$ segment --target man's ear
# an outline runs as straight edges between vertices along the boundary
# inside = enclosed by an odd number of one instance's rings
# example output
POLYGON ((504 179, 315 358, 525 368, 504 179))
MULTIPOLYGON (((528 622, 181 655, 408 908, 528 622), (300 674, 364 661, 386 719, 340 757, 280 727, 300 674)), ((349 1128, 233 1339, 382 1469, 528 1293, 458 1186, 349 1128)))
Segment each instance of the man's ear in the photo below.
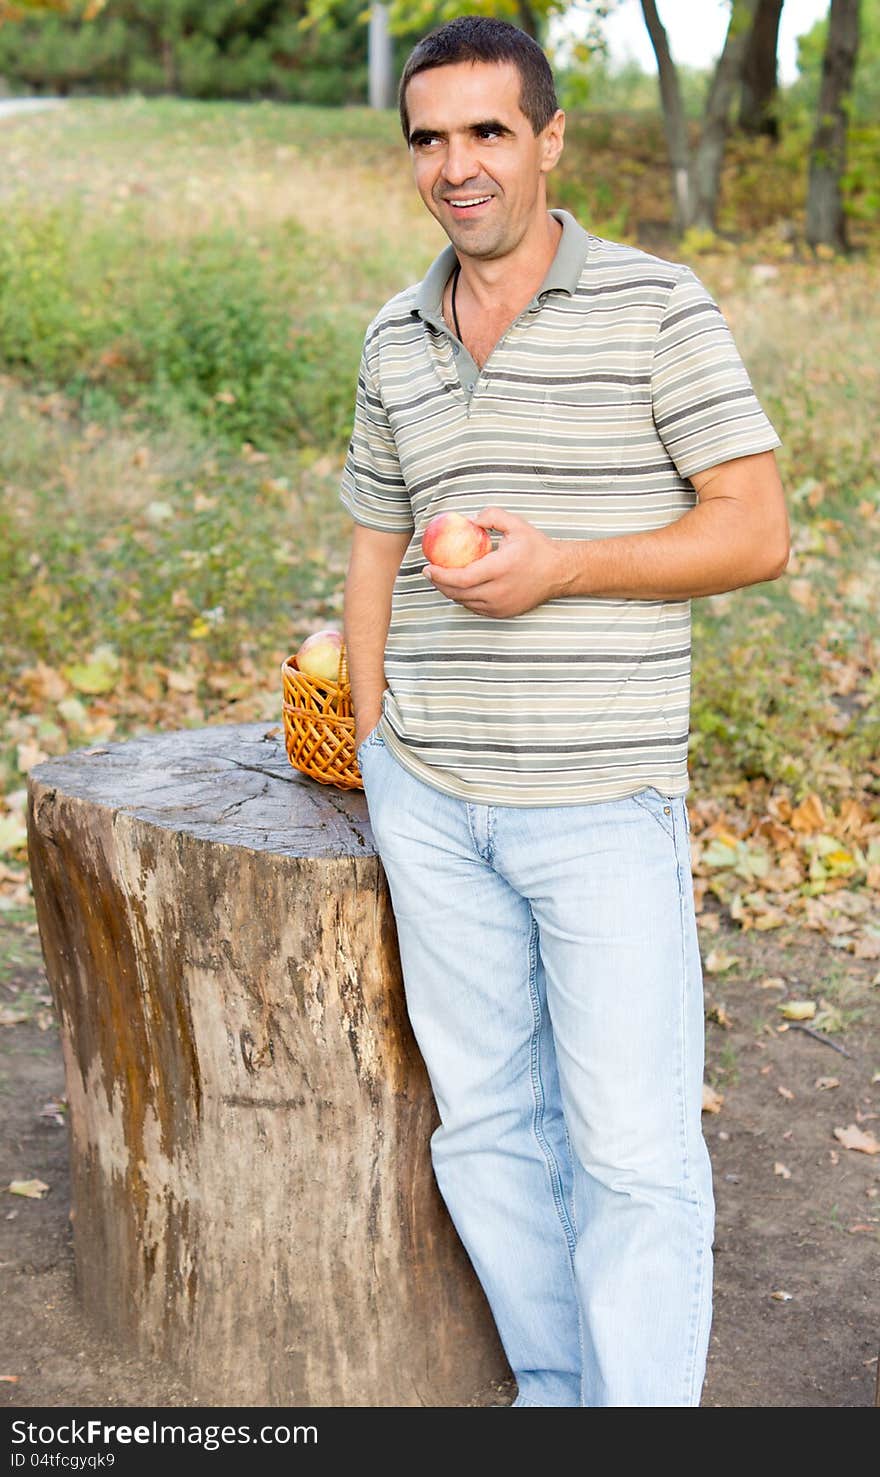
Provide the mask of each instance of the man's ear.
POLYGON ((563 110, 558 109, 546 127, 542 134, 541 168, 542 172, 549 172, 556 164, 562 152, 564 145, 565 114, 563 110))

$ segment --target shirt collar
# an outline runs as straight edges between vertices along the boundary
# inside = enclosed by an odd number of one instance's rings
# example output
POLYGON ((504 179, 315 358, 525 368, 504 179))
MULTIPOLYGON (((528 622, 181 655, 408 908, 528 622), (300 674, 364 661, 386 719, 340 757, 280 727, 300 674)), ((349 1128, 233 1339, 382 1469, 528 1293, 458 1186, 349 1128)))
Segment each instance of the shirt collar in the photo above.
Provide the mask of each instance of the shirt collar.
MULTIPOLYGON (((556 252, 534 301, 538 302, 546 293, 558 289, 571 296, 575 292, 590 246, 591 237, 567 210, 554 208, 549 213, 562 224, 563 229, 556 252)), ((418 286, 411 311, 430 323, 444 327, 441 307, 443 291, 457 261, 457 253, 450 242, 437 257, 418 286)))

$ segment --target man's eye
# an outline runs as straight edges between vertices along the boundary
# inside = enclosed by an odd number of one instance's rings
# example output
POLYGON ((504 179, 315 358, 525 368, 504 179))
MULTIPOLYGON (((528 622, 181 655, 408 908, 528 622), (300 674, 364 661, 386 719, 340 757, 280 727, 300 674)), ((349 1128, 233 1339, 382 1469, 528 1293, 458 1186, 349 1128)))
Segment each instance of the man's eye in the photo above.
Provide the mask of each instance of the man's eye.
POLYGON ((485 127, 478 130, 480 137, 486 138, 499 136, 499 130, 489 127, 485 127))

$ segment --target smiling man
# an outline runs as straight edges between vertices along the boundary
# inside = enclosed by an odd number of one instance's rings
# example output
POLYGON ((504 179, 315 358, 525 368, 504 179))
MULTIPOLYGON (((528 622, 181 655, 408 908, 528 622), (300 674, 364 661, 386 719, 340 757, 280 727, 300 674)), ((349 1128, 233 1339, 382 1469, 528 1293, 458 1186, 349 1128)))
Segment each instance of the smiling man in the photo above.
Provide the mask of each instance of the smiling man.
POLYGON ((788 562, 788 520, 773 451, 778 444, 719 309, 690 268, 592 235, 565 210, 547 209, 546 182, 563 149, 564 121, 544 52, 509 23, 467 15, 437 29, 413 50, 400 81, 400 116, 419 194, 450 239, 421 282, 393 296, 367 327, 341 499, 355 521, 345 597, 345 630, 366 801, 394 907, 409 1016, 431 1080, 441 1121, 430 1141, 436 1181, 485 1291, 519 1388, 515 1406, 699 1406, 711 1320, 713 1201, 711 1166, 701 1127, 704 1018, 687 815, 691 598, 776 578, 788 562), (499 536, 492 551, 459 570, 425 564, 420 538, 431 517, 446 509, 464 513, 499 536))

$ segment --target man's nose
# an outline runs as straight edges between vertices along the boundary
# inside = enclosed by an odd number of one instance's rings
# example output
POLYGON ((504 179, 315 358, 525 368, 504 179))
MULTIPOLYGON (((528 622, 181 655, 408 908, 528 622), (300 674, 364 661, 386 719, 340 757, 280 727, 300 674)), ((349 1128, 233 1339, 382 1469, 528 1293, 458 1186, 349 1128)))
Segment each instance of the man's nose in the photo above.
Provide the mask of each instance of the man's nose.
POLYGON ((448 144, 443 170, 443 174, 448 183, 454 186, 460 185, 474 177, 479 173, 480 168, 474 143, 468 139, 459 139, 451 138, 448 144))

